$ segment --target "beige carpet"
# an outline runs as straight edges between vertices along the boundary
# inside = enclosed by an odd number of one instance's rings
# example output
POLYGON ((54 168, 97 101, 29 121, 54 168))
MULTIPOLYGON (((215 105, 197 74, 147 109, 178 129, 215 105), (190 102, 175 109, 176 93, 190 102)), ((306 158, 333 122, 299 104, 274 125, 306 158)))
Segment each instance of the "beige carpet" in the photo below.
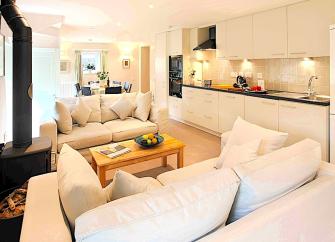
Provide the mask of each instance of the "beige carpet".
MULTIPOLYGON (((170 135, 184 142, 186 146, 184 152, 184 164, 185 166, 201 161, 211 158, 217 157, 220 153, 220 138, 218 137, 200 130, 184 124, 173 120, 169 120, 167 131, 163 131, 170 135)), ((162 173, 172 169, 176 169, 176 156, 174 155, 169 157, 168 158, 168 167, 161 167, 161 160, 157 159, 126 167, 122 168, 122 170, 132 173, 139 177, 149 176, 154 177, 162 173)), ((107 172, 107 179, 112 179, 114 172, 115 171, 107 172)))

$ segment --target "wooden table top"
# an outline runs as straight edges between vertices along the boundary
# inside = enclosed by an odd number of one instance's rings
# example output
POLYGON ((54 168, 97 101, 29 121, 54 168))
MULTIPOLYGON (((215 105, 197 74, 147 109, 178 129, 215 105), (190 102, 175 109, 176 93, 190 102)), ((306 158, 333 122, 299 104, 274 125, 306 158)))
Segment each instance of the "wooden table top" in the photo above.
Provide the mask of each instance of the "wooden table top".
POLYGON ((144 157, 151 156, 182 148, 186 145, 178 140, 166 134, 161 134, 164 138, 164 142, 152 148, 143 148, 139 145, 133 140, 124 141, 117 143, 126 147, 130 148, 131 152, 127 153, 115 158, 110 158, 98 153, 98 152, 94 151, 95 147, 89 149, 91 154, 96 162, 97 166, 104 166, 114 164, 122 163, 126 161, 132 160, 144 157))

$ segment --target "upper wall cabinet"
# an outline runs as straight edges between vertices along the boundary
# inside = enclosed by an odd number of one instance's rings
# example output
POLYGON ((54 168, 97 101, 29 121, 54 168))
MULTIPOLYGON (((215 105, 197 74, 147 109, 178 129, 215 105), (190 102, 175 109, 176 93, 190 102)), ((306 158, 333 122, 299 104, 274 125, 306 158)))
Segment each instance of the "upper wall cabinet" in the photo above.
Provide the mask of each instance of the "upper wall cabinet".
POLYGON ((281 8, 256 14, 253 16, 254 52, 254 59, 279 58, 287 58, 287 8, 286 8, 281 8))
POLYGON ((169 31, 167 35, 167 39, 168 53, 169 56, 182 55, 188 54, 190 50, 189 51, 190 40, 189 33, 189 29, 179 29, 177 30, 169 31))
POLYGON ((253 58, 253 21, 252 16, 243 17, 234 19, 226 21, 226 58, 231 60, 248 58, 251 59, 253 58))
POLYGON ((308 57, 329 56, 329 26, 335 22, 335 0, 312 0, 289 6, 287 11, 288 19, 288 57, 293 58, 304 57, 308 57))
POLYGON ((226 22, 221 22, 216 24, 216 49, 217 47, 216 53, 216 57, 219 58, 226 58, 226 22))

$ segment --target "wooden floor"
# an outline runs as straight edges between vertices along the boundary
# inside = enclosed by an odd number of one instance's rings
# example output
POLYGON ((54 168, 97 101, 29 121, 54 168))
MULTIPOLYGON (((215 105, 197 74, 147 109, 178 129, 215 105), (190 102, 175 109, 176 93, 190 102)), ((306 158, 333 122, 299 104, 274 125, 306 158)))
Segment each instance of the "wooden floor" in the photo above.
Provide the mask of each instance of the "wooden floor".
MULTIPOLYGON (((184 142, 186 146, 184 152, 184 164, 185 166, 201 161, 219 156, 220 152, 220 138, 214 135, 207 133, 203 131, 184 124, 173 120, 169 120, 167 131, 163 131, 170 135, 184 142)), ((155 177, 161 173, 165 172, 172 169, 176 168, 176 156, 173 155, 168 158, 169 167, 161 167, 161 160, 154 160, 131 166, 122 168, 122 170, 132 173, 140 177, 147 176, 155 177)), ((114 171, 107 173, 107 179, 112 179, 114 171)))

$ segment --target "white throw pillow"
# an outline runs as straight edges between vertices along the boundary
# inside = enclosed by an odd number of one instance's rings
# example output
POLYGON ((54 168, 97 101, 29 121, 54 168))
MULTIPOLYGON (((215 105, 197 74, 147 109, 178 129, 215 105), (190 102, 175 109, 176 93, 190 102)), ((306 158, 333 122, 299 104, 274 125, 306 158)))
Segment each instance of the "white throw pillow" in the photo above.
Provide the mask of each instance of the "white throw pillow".
POLYGON ((110 108, 113 111, 118 115, 121 120, 123 120, 127 118, 127 117, 131 117, 134 109, 135 109, 134 104, 130 102, 126 95, 122 95, 118 100, 118 101, 113 104, 110 108))
POLYGON ((57 128, 59 132, 66 134, 67 134, 71 133, 72 129, 72 119, 70 111, 65 104, 59 101, 56 101, 55 104, 55 117, 54 117, 57 124, 57 128))
POLYGON ((243 163, 256 159, 258 155, 258 152, 261 141, 261 139, 256 139, 241 145, 234 145, 230 147, 227 151, 228 152, 221 152, 221 153, 216 163, 215 167, 218 168, 226 167, 231 168, 241 163, 243 163))
POLYGON ((158 188, 162 187, 161 183, 155 179, 151 177, 139 178, 129 173, 125 172, 121 170, 116 170, 112 183, 107 186, 104 190, 105 190, 108 202, 124 197, 152 190, 158 188))
POLYGON ((238 117, 234 124, 233 128, 225 146, 222 151, 226 153, 230 146, 235 145, 240 145, 256 139, 262 139, 261 143, 259 148, 258 155, 263 155, 274 151, 283 147, 287 139, 288 135, 287 133, 278 132, 268 129, 263 128, 254 124, 248 122, 239 117, 238 117))
POLYGON ((321 148, 320 144, 310 139, 307 139, 285 148, 278 150, 252 161, 238 165, 233 168, 241 180, 241 183, 230 215, 229 222, 233 222, 240 218, 282 196, 283 196, 299 187, 314 178, 321 162, 321 148))
POLYGON ((76 219, 76 224, 75 237, 77 242, 90 242, 97 241, 101 242, 122 241, 193 241, 208 233, 218 227, 225 224, 227 218, 236 193, 239 185, 239 180, 235 173, 230 169, 220 169, 184 181, 171 184, 160 189, 156 189, 145 193, 141 193, 114 201, 87 212, 76 219))
POLYGON ((72 118, 77 122, 79 126, 86 126, 87 123, 90 115, 92 111, 90 107, 81 99, 83 98, 78 98, 77 103, 74 109, 71 114, 72 118))
POLYGON ((99 180, 96 174, 83 156, 78 152, 66 144, 64 144, 60 153, 57 165, 58 188, 61 202, 70 225, 73 232, 74 230, 74 223, 76 218, 87 211, 95 208, 106 203, 106 197, 99 180))
POLYGON ((134 113, 134 117, 141 120, 142 121, 147 121, 150 113, 152 100, 152 95, 151 91, 148 92, 144 94, 142 93, 137 94, 136 103, 137 106, 134 113))

